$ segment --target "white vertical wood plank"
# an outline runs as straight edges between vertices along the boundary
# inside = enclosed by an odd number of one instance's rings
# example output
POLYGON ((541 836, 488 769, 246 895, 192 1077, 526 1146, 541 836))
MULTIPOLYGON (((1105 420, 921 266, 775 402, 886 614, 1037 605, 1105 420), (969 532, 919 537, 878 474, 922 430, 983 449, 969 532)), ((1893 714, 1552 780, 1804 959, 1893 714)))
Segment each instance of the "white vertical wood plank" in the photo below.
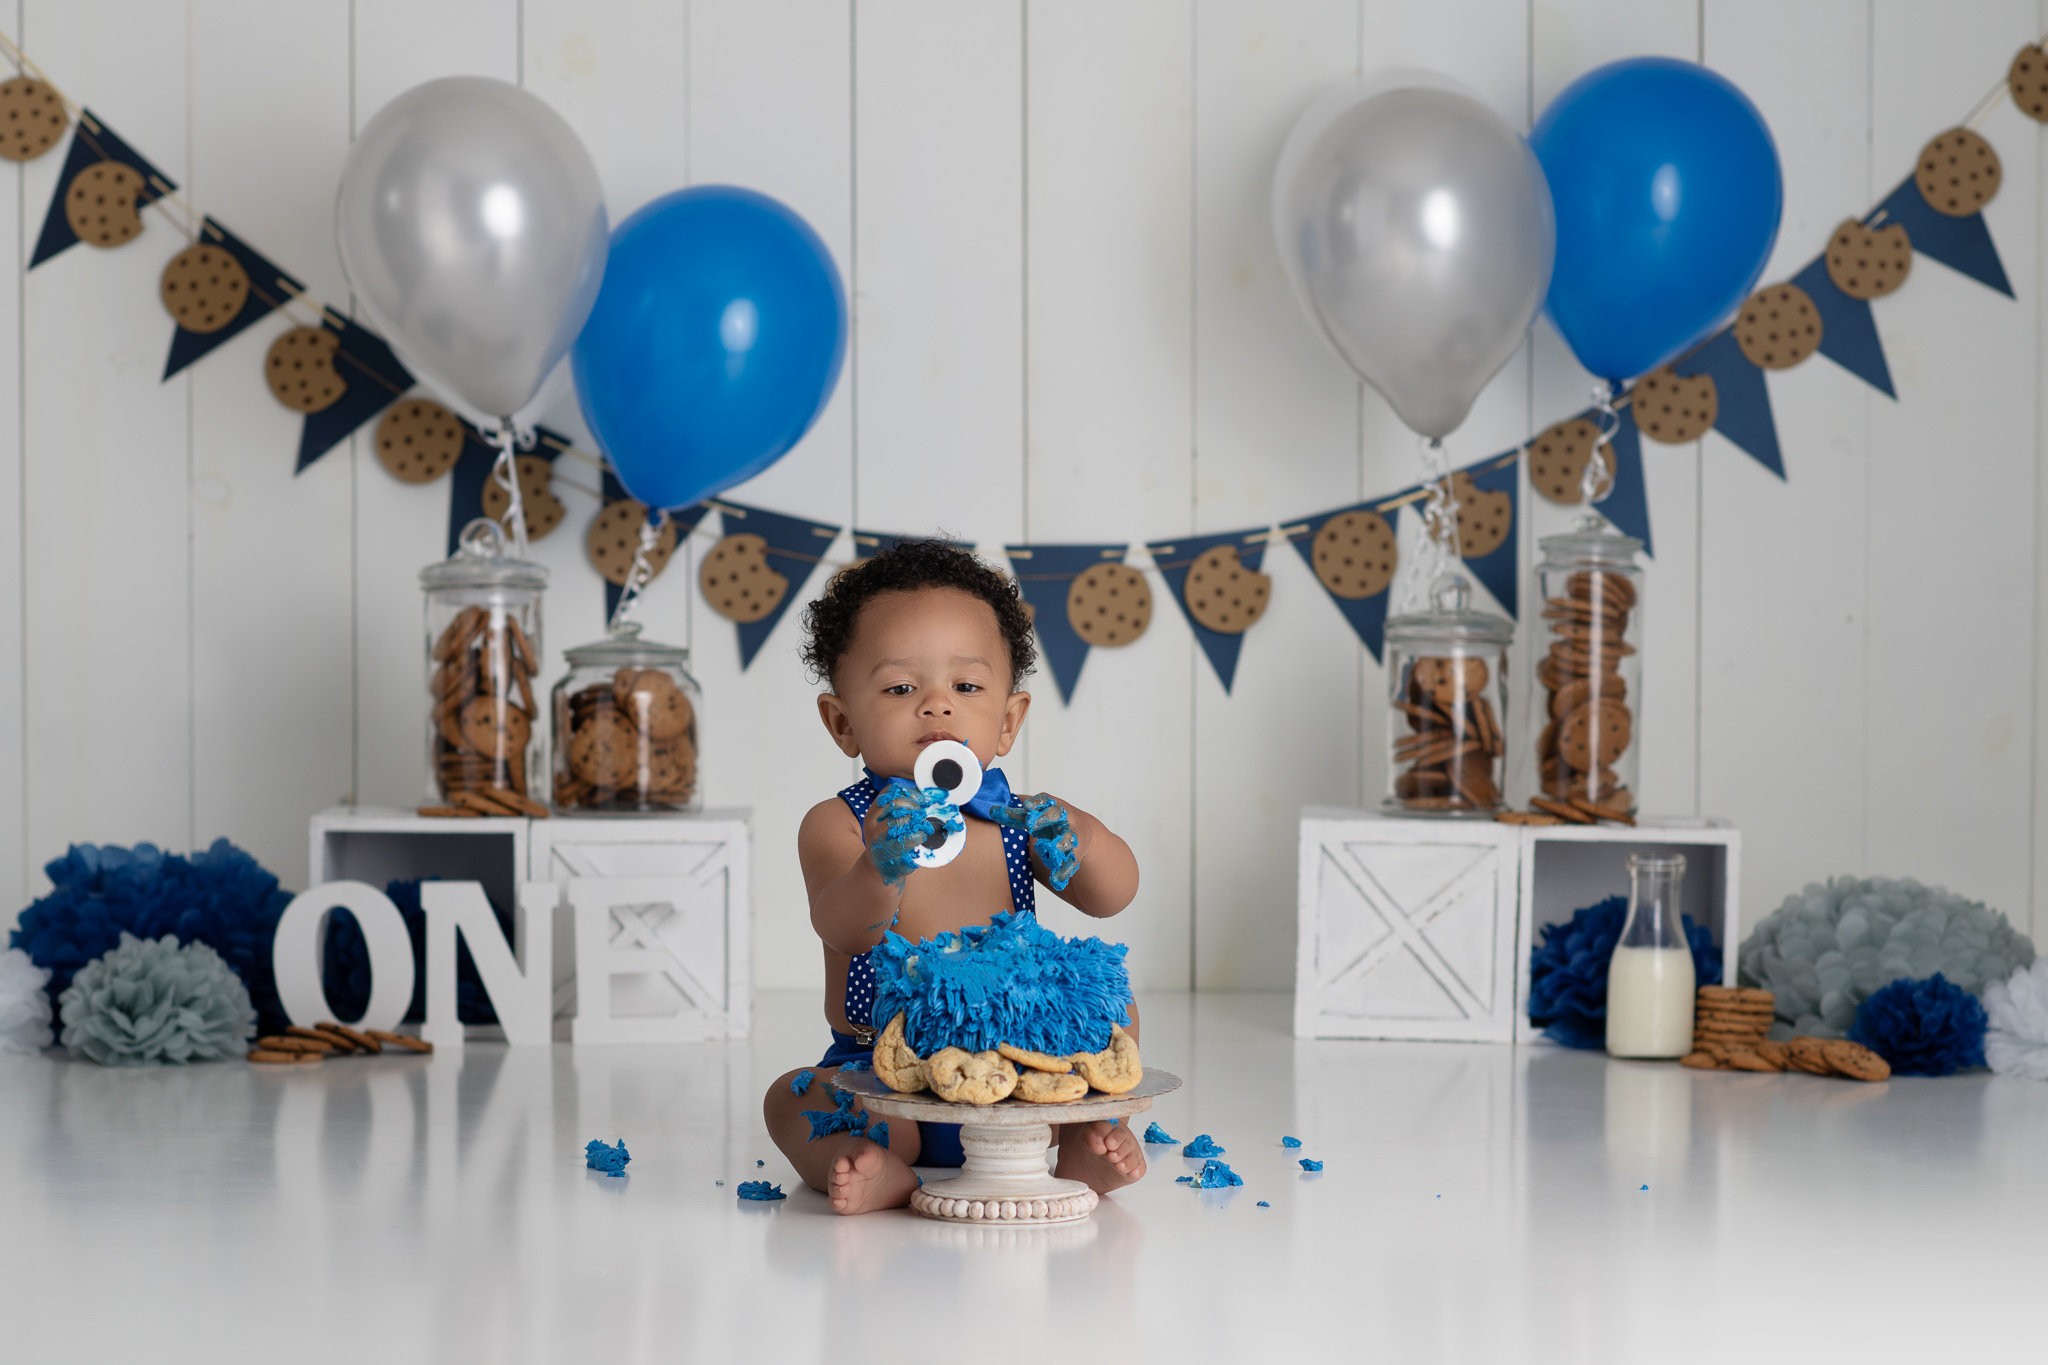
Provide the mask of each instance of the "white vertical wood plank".
MULTIPOLYGON (((2027 848, 2033 775, 2033 651, 2024 624, 2033 621, 2034 526, 2037 318, 2028 305, 2036 296, 2041 226, 2035 158, 2041 130, 2006 101, 1981 126, 2003 160, 2004 184, 1984 213, 2018 302, 1920 257, 1907 286, 1879 308, 1901 401, 1873 422, 1869 472, 1868 849, 1873 869, 1916 875, 2023 918, 2031 887, 2027 848)), ((1881 0, 1874 6, 1872 155, 1880 189, 1906 174, 1927 139, 1959 122, 2005 73, 2015 49, 2039 30, 2036 6, 2017 0, 1975 6, 1966 24, 1937 9, 1881 0)))
MULTIPOLYGON (((27 857, 37 866, 75 840, 185 847, 192 837, 188 393, 186 380, 159 383, 170 326, 157 294, 161 267, 186 241, 169 219, 151 209, 142 235, 114 250, 79 244, 28 275, 22 290, 27 345, 24 367, 25 657, 31 662, 27 691, 27 857)), ((164 172, 181 181, 188 167, 185 10, 133 0, 28 0, 23 13, 23 41, 38 61, 164 172)), ((64 158, 58 150, 26 167, 24 203, 31 239, 39 230, 64 158)))
MULTIPOLYGON (((1746 830, 1743 921, 1752 923, 1811 880, 1862 868, 1877 851, 1865 839, 1867 725, 1864 681, 1875 664, 1866 635, 1867 555, 1874 551, 1866 518, 1873 421, 1889 421, 1893 403, 1825 357, 1767 376, 1787 477, 1783 483, 1718 433, 1705 438, 1700 484, 1703 516, 1700 727, 1702 806, 1746 830)), ((1866 137, 1870 104, 1891 95, 1870 85, 1868 8, 1859 0, 1788 9, 1759 0, 1715 0, 1706 19, 1707 60, 1748 94, 1773 130, 1784 175, 1786 212, 1764 282, 1782 281, 1814 259, 1843 218, 1865 212, 1899 167, 1871 165, 1866 137)), ((1874 305, 1880 334, 1893 339, 1896 297, 1874 305)), ((1917 262, 1906 293, 1927 288, 1926 272, 1917 262)))
MULTIPOLYGON (((1698 814, 1698 597, 1700 581, 1700 445, 1669 446, 1645 439, 1642 444, 1645 485, 1656 555, 1645 562, 1640 750, 1639 804, 1646 812, 1660 815, 1698 814)), ((1699 61, 1700 8, 1696 0, 1568 0, 1531 7, 1531 124, 1567 85, 1595 67, 1632 56, 1661 55, 1699 61)), ((1546 317, 1538 321, 1532 337, 1529 436, 1588 405, 1593 378, 1580 367, 1546 317)), ((1537 619, 1532 612, 1518 632, 1521 720, 1510 778, 1510 794, 1521 800, 1537 789, 1533 749, 1541 715, 1530 669, 1539 657, 1537 619)), ((1540 610, 1533 565, 1541 560, 1537 541, 1573 527, 1583 510, 1554 506, 1532 491, 1524 468, 1520 493, 1530 511, 1524 541, 1523 599, 1540 610)))
MULTIPOLYGON (((294 887, 307 884, 305 822, 349 791, 352 760, 352 489, 345 451, 293 475, 302 417, 274 401, 263 379, 263 354, 276 335, 311 318, 279 313, 222 346, 191 369, 192 434, 194 826, 198 842, 229 836, 294 887)), ((199 207, 326 300, 344 296, 332 245, 331 197, 349 141, 348 23, 340 6, 280 6, 260 0, 196 0, 192 6, 191 199, 199 207), (260 60, 273 51, 301 54, 291 63, 260 60)))
MULTIPOLYGON (((1359 15, 1351 0, 1302 0, 1281 4, 1241 2, 1201 6, 1194 39, 1195 201, 1194 277, 1195 467, 1194 532, 1215 532, 1266 524, 1355 498, 1360 482, 1359 382, 1299 314, 1273 244, 1268 206, 1273 165, 1296 116, 1324 89, 1358 69, 1359 15)), ((1270 547, 1262 568, 1273 578, 1269 609, 1246 635, 1232 694, 1226 695, 1206 659, 1197 659, 1193 688, 1195 985, 1199 988, 1276 988, 1292 980, 1290 868, 1303 804, 1353 805, 1362 798, 1360 764, 1363 699, 1362 647, 1292 548, 1270 547)))
MULTIPOLYGON (((1191 5, 1185 0, 1156 0, 1106 7, 1075 0, 1032 0, 1026 11, 1028 537, 1039 542, 1102 542, 1186 532, 1192 490, 1191 248, 1191 5)), ((1154 575, 1155 613, 1148 635, 1130 647, 1091 650, 1071 707, 1063 706, 1050 670, 1041 666, 1026 734, 1034 782, 1097 814, 1130 843, 1142 869, 1138 900, 1118 918, 1099 924, 1042 895, 1040 919, 1063 934, 1092 933, 1131 945, 1128 966, 1138 989, 1184 989, 1191 979, 1191 680, 1197 648, 1154 575)))
MULTIPOLYGON (((0 316, 0 897, 0 904, 26 905, 31 885, 31 860, 26 844, 28 792, 24 762, 25 736, 24 536, 25 532, 22 362, 25 351, 25 316, 22 309, 23 273, 29 251, 24 167, 0 175, 0 316)), ((3 11, 15 34, 21 32, 22 2, 18 0, 3 11)), ((0 931, 12 925, 12 916, 0 909, 0 931)), ((61 147, 46 155, 61 156, 61 147)))
MULTIPOLYGON (((852 10, 847 0, 693 0, 690 12, 690 169, 693 182, 738 184, 772 195, 804 218, 828 246, 850 291, 853 279, 852 10)), ((763 988, 818 988, 823 963, 795 853, 797 827, 808 808, 845 785, 856 774, 816 721, 816 692, 797 658, 801 612, 828 580, 833 566, 819 565, 749 669, 742 673, 734 625, 704 606, 695 583, 695 555, 654 592, 648 618, 661 611, 676 630, 691 624, 693 666, 705 688, 709 718, 701 733, 706 800, 753 808, 756 982, 763 988), (760 762, 761 745, 772 735, 775 763, 760 762)), ((844 527, 853 514, 852 355, 837 388, 813 429, 775 465, 729 493, 734 499, 844 527)), ((843 559, 849 543, 844 537, 819 551, 843 559)))
MULTIPOLYGON (((444 557, 448 508, 446 484, 421 488, 400 483, 384 470, 374 455, 374 420, 322 459, 351 461, 355 503, 355 657, 356 799, 366 804, 414 805, 425 795, 427 778, 422 603, 417 574, 425 564, 444 557)), ((511 81, 518 79, 518 0, 444 0, 429 6, 406 0, 353 0, 354 131, 358 131, 391 99, 422 82, 446 75, 475 74, 511 81)), ((542 644, 552 658, 562 642, 546 623, 542 644)))
MULTIPOLYGON (((2048 941, 2048 689, 2040 684, 2048 675, 2048 556, 2041 553, 2042 543, 2048 539, 2048 480, 2037 479, 2034 529, 2034 672, 2032 825, 2030 830, 2032 936, 2037 942, 2048 941)), ((2036 261, 2035 289, 2026 302, 2034 309, 2035 331, 2034 443, 2037 469, 2048 457, 2048 369, 2048 349, 2039 344, 2044 314, 2048 314, 2048 273, 2038 269, 2042 258, 2042 229, 2038 223, 2031 248, 2036 261)), ((2037 209, 2048 178, 2042 171, 2048 160, 2048 138, 2035 137, 2030 158, 2035 168, 2037 209)), ((2048 29, 2048 0, 2038 3, 2035 24, 2037 32, 2048 29)), ((2001 159, 2009 160, 2029 155, 2023 140, 2010 144, 2001 159)))

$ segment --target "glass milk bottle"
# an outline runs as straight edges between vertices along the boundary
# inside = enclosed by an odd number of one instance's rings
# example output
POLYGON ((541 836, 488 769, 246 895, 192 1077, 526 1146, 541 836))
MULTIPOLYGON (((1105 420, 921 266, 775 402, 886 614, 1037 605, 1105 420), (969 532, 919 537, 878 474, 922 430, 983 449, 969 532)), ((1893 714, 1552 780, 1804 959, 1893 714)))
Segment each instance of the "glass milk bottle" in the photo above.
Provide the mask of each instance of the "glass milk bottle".
POLYGON ((1691 1050, 1696 986, 1693 958, 1682 928, 1680 901, 1684 856, 1636 855, 1628 857, 1631 891, 1627 916, 1609 965, 1605 1049, 1613 1057, 1656 1059, 1679 1058, 1691 1050))

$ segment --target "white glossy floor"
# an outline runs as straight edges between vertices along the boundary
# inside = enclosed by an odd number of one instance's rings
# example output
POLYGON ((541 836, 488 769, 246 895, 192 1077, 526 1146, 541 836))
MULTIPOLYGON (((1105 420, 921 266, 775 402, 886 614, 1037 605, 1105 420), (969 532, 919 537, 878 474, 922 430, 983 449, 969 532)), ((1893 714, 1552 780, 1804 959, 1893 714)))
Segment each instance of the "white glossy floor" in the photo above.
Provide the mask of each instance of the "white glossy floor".
POLYGON ((473 1044, 464 1055, 332 1061, 300 1072, 228 1064, 124 1073, 47 1057, 0 1057, 0 1361, 561 1362, 931 1359, 1546 1361, 1962 1360, 1983 1349, 2020 1361, 2048 1354, 2048 1086, 1979 1076, 1867 1086, 1809 1078, 1696 1073, 1546 1049, 1293 1041, 1284 996, 1144 999, 1145 1058, 1189 1078, 1152 1116, 1183 1141, 1208 1131, 1246 1186, 1198 1194, 1172 1180, 1196 1164, 1154 1147, 1152 1174, 1077 1227, 1003 1230, 942 1226, 899 1212, 840 1220, 795 1180, 761 1133, 758 1095, 768 1077, 822 1050, 815 1000, 769 996, 748 1044, 686 1048, 523 1051, 473 1044), (582 1143, 624 1136, 636 1158, 622 1181, 583 1170, 582 1143), (791 1188, 786 1203, 740 1204, 733 1187, 762 1174, 791 1188), (1320 1177, 1298 1172, 1302 1154, 1328 1162, 1320 1177))

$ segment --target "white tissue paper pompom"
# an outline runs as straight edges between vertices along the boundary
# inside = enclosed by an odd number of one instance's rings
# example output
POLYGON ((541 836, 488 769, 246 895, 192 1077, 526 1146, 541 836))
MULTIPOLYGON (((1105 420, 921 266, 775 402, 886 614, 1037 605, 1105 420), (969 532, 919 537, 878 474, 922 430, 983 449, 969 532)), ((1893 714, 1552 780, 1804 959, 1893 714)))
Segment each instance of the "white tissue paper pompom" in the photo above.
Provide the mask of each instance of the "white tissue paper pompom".
POLYGON ((1985 1046, 1986 1060, 1994 1073, 2048 1081, 2048 959, 2041 959, 2004 981, 1991 984, 1982 995, 1988 1018, 1985 1046))
POLYGON ((36 1052, 51 1045, 53 1039, 51 1003, 45 988, 51 976, 50 969, 35 966, 27 954, 19 949, 0 950, 0 1052, 36 1052))

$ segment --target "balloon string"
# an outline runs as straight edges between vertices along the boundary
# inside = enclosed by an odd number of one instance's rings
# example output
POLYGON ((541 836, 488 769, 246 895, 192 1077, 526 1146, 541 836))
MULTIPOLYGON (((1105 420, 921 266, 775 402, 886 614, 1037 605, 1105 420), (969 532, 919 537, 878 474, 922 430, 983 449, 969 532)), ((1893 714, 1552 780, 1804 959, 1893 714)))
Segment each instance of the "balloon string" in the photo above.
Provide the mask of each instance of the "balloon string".
POLYGON ((1409 610, 1427 607, 1432 587, 1440 576, 1457 568, 1463 558, 1458 523, 1459 504, 1452 489, 1447 455, 1439 438, 1428 438, 1421 443, 1421 458, 1425 472, 1426 497, 1420 508, 1424 531, 1424 542, 1413 566, 1405 575, 1400 596, 1409 610))
POLYGON ((669 513, 664 509, 642 519, 639 541, 621 593, 608 624, 608 633, 616 634, 627 624, 639 597, 653 576, 652 557, 662 531, 669 524, 669 513))
POLYGON ((527 530, 515 458, 516 434, 512 419, 506 418, 501 421, 495 434, 499 449, 491 477, 508 494, 508 506, 500 520, 512 537, 516 558, 524 560, 528 553, 527 530))
POLYGON ((1581 486, 1582 501, 1590 507, 1605 499, 1613 490, 1613 463, 1609 456, 1609 451, 1620 424, 1620 418, 1613 401, 1613 385, 1604 382, 1593 388, 1592 397, 1600 425, 1600 430, 1582 473, 1581 486))

